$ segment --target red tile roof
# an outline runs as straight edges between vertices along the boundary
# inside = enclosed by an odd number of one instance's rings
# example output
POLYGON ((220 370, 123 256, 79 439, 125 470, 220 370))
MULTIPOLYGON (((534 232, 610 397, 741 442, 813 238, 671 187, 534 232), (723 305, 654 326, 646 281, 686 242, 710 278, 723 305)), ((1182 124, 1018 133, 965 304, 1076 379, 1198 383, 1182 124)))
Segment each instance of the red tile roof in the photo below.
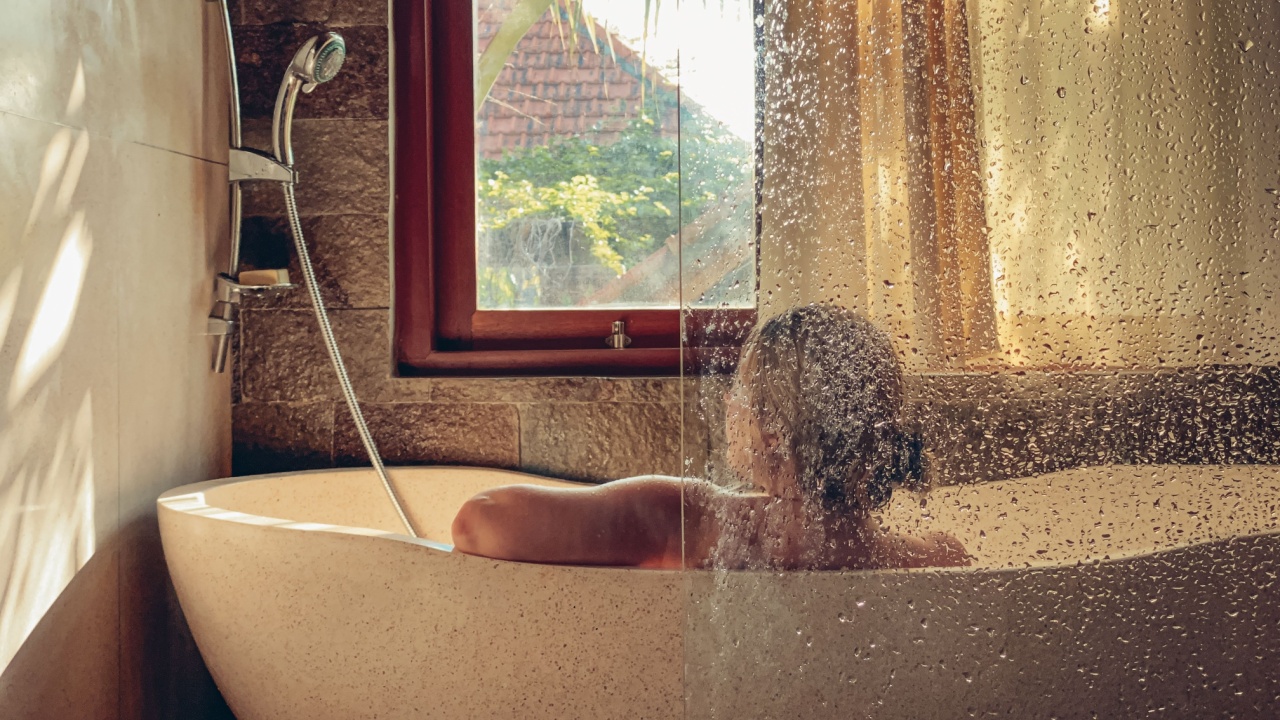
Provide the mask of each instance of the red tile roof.
MULTIPOLYGON (((576 50, 568 21, 554 22, 555 5, 521 39, 496 81, 478 117, 478 149, 482 158, 495 159, 511 149, 545 145, 555 137, 583 136, 603 145, 614 141, 627 123, 641 115, 641 55, 614 37, 611 48, 604 28, 597 24, 594 29, 598 49, 593 47, 585 28, 579 28, 576 50)), ((676 88, 651 67, 645 67, 644 108, 652 118, 660 106, 660 117, 654 117, 663 136, 677 136, 676 88)), ((477 11, 477 49, 482 52, 509 12, 513 0, 482 0, 477 11)))

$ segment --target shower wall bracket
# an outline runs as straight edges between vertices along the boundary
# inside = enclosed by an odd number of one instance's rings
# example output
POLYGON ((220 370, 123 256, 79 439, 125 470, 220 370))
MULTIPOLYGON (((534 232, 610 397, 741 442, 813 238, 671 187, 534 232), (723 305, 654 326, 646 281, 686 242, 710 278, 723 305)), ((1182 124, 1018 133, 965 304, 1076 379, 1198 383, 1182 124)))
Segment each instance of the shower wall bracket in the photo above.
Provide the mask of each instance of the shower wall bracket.
POLYGON ((229 181, 233 183, 248 181, 265 181, 289 183, 296 183, 297 175, 295 170, 266 154, 251 149, 234 147, 229 149, 229 181))

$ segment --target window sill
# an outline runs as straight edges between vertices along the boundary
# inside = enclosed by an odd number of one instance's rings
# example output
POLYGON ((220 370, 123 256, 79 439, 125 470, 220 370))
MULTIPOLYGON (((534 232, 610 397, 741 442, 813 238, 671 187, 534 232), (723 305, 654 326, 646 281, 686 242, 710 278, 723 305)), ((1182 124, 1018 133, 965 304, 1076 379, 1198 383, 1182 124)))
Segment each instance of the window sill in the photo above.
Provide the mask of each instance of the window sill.
POLYGON ((399 364, 400 377, 483 377, 528 376, 674 377, 679 375, 681 358, 679 348, 646 348, 618 350, 605 348, 597 350, 512 350, 438 351, 399 364))
POLYGON ((676 348, 652 348, 606 349, 435 351, 399 362, 397 376, 404 378, 439 377, 471 377, 480 378, 511 377, 629 377, 675 378, 684 375, 731 373, 735 370, 740 349, 736 345, 676 348))

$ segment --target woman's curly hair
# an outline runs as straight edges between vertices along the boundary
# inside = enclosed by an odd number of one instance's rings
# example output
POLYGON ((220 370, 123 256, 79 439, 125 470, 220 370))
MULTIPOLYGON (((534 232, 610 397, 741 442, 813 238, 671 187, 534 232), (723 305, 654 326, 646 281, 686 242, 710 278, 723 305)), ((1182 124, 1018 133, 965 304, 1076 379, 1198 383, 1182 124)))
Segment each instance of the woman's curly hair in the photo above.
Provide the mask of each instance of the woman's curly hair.
POLYGON ((742 351, 743 374, 752 411, 764 430, 781 439, 781 453, 794 459, 801 496, 819 500, 828 510, 872 510, 888 500, 895 485, 924 477, 920 439, 904 432, 900 424, 904 393, 901 367, 888 335, 856 312, 826 304, 815 304, 790 309, 755 326, 742 351), (865 482, 865 494, 858 493, 854 483, 865 482))

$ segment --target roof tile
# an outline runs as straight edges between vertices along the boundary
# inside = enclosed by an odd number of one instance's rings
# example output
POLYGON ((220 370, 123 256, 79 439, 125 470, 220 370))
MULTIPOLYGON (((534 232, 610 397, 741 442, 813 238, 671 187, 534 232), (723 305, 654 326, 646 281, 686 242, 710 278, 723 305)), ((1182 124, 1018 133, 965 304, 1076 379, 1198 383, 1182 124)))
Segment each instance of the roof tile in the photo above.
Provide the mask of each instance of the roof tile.
MULTIPOLYGON (((567 22, 561 21, 559 29, 548 12, 521 40, 491 89, 490 100, 483 105, 480 115, 479 151, 483 158, 494 159, 513 148, 545 145, 558 136, 587 135, 595 142, 610 142, 618 139, 618 129, 640 114, 641 81, 638 76, 638 54, 615 37, 612 45, 617 57, 616 62, 601 27, 595 27, 599 50, 595 49, 585 33, 580 33, 575 51, 567 22)), ((499 28, 513 0, 487 0, 477 14, 477 46, 484 48, 499 28)), ((672 93, 675 87, 650 67, 645 72, 660 93, 672 93)), ((672 138, 676 133, 675 109, 667 107, 661 125, 663 134, 672 138)), ((652 111, 652 84, 645 93, 646 110, 652 111)))

